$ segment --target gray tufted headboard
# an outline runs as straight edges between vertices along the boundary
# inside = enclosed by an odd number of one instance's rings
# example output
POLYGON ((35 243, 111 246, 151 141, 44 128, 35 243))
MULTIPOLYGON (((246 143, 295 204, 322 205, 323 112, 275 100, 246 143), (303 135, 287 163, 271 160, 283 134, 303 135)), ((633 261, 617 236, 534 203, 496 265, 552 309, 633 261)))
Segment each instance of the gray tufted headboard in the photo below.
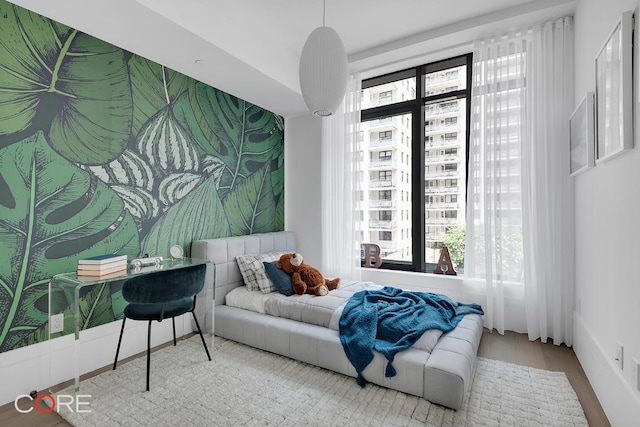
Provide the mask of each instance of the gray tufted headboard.
MULTIPOLYGON (((201 240, 197 240, 192 243, 191 254, 192 258, 210 260, 214 267, 207 270, 207 281, 213 280, 215 273, 215 305, 225 304, 225 297, 228 292, 236 287, 243 285, 243 280, 235 259, 236 255, 263 253, 277 251, 287 252, 296 250, 295 232, 281 231, 280 232, 260 233, 251 235, 201 240)), ((213 298, 214 295, 206 295, 206 298, 213 298)))

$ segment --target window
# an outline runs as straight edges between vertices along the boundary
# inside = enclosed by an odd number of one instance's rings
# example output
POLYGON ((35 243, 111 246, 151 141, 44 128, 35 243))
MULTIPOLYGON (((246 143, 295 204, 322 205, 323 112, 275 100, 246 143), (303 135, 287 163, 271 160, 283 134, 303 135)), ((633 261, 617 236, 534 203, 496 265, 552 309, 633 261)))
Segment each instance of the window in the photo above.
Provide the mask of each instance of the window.
POLYGON ((381 103, 384 102, 389 102, 391 99, 393 95, 392 89, 388 91, 385 91, 380 93, 379 96, 379 100, 381 103))
POLYGON ((458 137, 457 134, 457 132, 454 132, 450 133, 445 133, 444 136, 444 141, 447 143, 452 142, 456 142, 458 137))
POLYGON ((372 182, 362 184, 369 198, 390 201, 383 212, 371 205, 368 217, 374 221, 361 223, 364 242, 381 244, 383 268, 425 272, 432 272, 439 258, 441 245, 449 228, 465 226, 467 156, 469 129, 472 58, 469 54, 365 80, 362 85, 365 99, 394 90, 393 96, 396 100, 383 105, 362 105, 361 128, 372 133, 371 146, 364 140, 362 148, 378 155, 378 161, 390 161, 393 149, 400 150, 400 160, 384 171, 371 170, 366 175, 372 182), (389 142, 393 148, 385 151, 374 150, 376 131, 379 141, 389 142), (373 226, 376 219, 387 222, 383 231, 373 226), (383 124, 387 128, 392 127, 393 131, 374 129, 383 124), (379 187, 392 188, 383 194, 379 187), (393 140, 393 132, 399 132, 399 137, 393 140))
POLYGON ((379 236, 379 240, 382 241, 391 241, 392 239, 392 232, 390 231, 380 231, 378 232, 379 236))
POLYGON ((379 139, 380 141, 391 140, 392 138, 392 131, 388 130, 390 131, 383 131, 379 133, 379 139))
POLYGON ((391 161, 392 157, 391 151, 382 151, 378 153, 378 158, 380 162, 391 161))
POLYGON ((392 175, 392 171, 388 170, 384 171, 379 171, 378 176, 379 174, 379 180, 382 181, 391 181, 392 175))

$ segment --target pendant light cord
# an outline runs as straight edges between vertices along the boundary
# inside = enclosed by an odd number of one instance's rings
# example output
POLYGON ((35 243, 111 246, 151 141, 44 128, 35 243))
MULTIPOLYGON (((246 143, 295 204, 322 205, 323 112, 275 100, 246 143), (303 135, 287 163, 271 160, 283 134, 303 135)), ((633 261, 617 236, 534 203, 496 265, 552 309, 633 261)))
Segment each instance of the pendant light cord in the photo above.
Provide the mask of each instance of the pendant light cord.
POLYGON ((326 0, 323 0, 323 27, 327 26, 326 25, 325 23, 326 13, 326 0))

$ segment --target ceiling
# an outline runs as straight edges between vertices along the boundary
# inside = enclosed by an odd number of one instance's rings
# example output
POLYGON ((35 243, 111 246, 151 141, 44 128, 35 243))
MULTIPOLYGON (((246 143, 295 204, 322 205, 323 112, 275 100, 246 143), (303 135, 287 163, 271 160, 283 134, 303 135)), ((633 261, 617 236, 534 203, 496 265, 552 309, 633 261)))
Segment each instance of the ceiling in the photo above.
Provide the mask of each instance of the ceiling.
MULTIPOLYGON (((53 1, 31 0, 8 0, 14 3, 147 58, 286 117, 298 116, 307 113, 299 88, 298 65, 302 48, 311 30, 323 24, 323 0, 59 0, 53 1)), ((392 71, 469 50, 469 44, 474 38, 573 13, 576 0, 326 0, 326 25, 335 29, 342 38, 348 55, 350 71, 359 71, 364 75, 392 71)))

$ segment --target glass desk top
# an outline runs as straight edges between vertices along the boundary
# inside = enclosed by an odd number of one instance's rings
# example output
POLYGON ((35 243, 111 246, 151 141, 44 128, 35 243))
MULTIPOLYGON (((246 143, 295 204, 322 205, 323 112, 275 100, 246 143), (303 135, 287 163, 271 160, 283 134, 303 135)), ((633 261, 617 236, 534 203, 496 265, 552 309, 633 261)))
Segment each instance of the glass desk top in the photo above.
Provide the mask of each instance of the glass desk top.
POLYGON ((211 263, 209 261, 190 258, 183 258, 179 259, 166 259, 158 264, 143 266, 139 268, 128 267, 126 271, 112 275, 108 275, 100 277, 88 277, 78 276, 76 272, 63 273, 53 276, 52 282, 60 282, 60 285, 65 286, 65 284, 69 284, 80 287, 93 285, 108 282, 121 281, 138 275, 183 268, 192 266, 211 263))

